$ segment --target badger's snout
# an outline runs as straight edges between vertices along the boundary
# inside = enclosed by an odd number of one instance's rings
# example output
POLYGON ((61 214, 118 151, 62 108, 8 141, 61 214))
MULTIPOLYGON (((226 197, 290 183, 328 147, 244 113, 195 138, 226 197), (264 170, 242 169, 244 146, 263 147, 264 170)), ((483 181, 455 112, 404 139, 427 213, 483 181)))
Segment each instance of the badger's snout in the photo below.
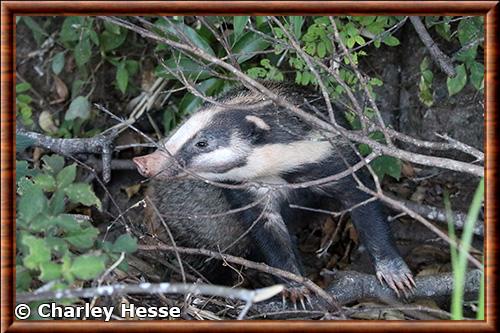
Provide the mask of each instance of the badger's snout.
POLYGON ((138 172, 144 177, 167 178, 171 178, 175 176, 179 173, 180 169, 176 165, 175 161, 170 157, 160 151, 155 151, 154 153, 138 157, 133 158, 133 162, 136 164, 138 172))
POLYGON ((137 157, 133 158, 133 161, 135 164, 139 173, 143 176, 145 177, 149 177, 150 174, 149 169, 150 171, 150 167, 147 159, 145 158, 147 155, 145 156, 137 157))

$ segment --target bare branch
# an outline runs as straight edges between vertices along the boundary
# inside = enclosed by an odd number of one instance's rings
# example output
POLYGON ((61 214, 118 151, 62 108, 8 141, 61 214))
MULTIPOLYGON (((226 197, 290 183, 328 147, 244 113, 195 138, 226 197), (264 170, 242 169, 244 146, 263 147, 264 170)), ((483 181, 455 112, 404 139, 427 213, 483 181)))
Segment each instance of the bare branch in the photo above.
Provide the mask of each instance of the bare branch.
POLYGON ((18 127, 16 130, 16 134, 25 136, 30 138, 34 141, 33 145, 39 147, 49 150, 53 152, 67 156, 80 153, 94 153, 102 155, 102 166, 103 180, 107 183, 111 178, 111 156, 113 149, 113 141, 117 134, 116 131, 111 131, 109 134, 105 135, 100 134, 92 138, 81 138, 67 139, 53 138, 39 133, 28 131, 18 127))
POLYGON ((427 31, 421 20, 418 16, 410 16, 410 20, 414 27, 417 33, 421 40, 427 48, 431 56, 434 61, 448 77, 454 77, 456 74, 455 70, 449 57, 443 53, 435 43, 432 38, 427 31))
MULTIPOLYGON (((393 199, 399 201, 407 207, 412 210, 416 213, 430 220, 436 221, 446 225, 448 223, 445 210, 440 208, 428 205, 420 204, 408 200, 402 201, 398 199, 393 199)), ((466 219, 467 215, 461 212, 452 211, 452 216, 455 227, 459 229, 463 229, 466 219)), ((482 237, 484 234, 484 221, 478 220, 473 229, 474 234, 482 237)))
POLYGON ((217 296, 238 299, 253 303, 260 302, 272 297, 282 291, 284 287, 281 285, 276 285, 256 290, 238 289, 227 287, 202 284, 170 283, 159 283, 121 284, 91 288, 68 289, 59 291, 23 292, 16 295, 16 302, 30 302, 42 300, 55 299, 60 300, 74 298, 87 298, 99 296, 112 296, 132 294, 155 294, 159 293, 174 294, 188 294, 217 296))
MULTIPOLYGON (((448 299, 451 295, 453 291, 453 273, 447 273, 415 277, 416 287, 413 293, 408 295, 405 299, 397 299, 393 291, 388 287, 380 283, 377 279, 375 275, 361 273, 354 271, 337 271, 329 272, 324 271, 322 274, 331 274, 333 281, 325 290, 334 296, 343 305, 348 304, 366 299, 375 299, 390 304, 398 303, 402 301, 407 302, 411 302, 418 299, 425 298, 437 299, 442 298, 448 299)), ((482 272, 477 270, 472 270, 467 273, 464 286, 465 298, 468 300, 477 300, 482 272)), ((258 305, 254 308, 257 312, 271 314, 284 311, 291 311, 295 308, 290 304, 284 308, 282 302, 272 300, 258 305)), ((317 297, 312 296, 311 301, 314 309, 317 307, 318 301, 317 297)))

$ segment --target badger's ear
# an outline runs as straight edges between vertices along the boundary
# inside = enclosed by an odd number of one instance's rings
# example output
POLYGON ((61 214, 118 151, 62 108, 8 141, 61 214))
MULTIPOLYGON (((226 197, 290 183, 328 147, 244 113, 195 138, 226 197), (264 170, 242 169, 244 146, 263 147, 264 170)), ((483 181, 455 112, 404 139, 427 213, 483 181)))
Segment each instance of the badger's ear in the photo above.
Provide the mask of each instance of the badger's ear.
POLYGON ((256 133, 257 132, 268 131, 270 130, 270 126, 261 118, 253 115, 248 115, 244 118, 254 127, 256 133))

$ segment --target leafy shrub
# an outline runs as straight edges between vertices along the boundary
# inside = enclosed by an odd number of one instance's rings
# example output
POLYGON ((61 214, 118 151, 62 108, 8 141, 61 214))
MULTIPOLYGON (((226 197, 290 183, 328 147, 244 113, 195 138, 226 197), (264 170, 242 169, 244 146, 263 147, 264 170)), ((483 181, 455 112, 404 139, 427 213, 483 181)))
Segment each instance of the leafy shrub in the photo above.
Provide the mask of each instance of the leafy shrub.
POLYGON ((77 220, 74 215, 67 213, 74 208, 81 206, 101 208, 101 203, 89 184, 76 181, 77 169, 75 164, 66 165, 63 157, 56 155, 47 155, 42 158, 42 165, 40 169, 30 168, 27 161, 17 161, 16 168, 17 197, 16 242, 17 249, 16 264, 16 291, 24 291, 38 287, 44 283, 52 283, 55 290, 97 278, 112 261, 122 252, 130 253, 136 250, 136 240, 127 234, 120 236, 114 243, 98 241, 99 232, 89 220, 77 220))
MULTIPOLYGON (((482 46, 484 39, 484 18, 481 16, 460 17, 456 18, 448 16, 426 16, 425 21, 426 27, 435 29, 439 36, 449 42, 459 46, 458 50, 452 54, 452 60, 455 65, 456 76, 450 77, 446 80, 449 97, 453 96, 463 90, 467 83, 470 83, 476 90, 480 91, 484 89, 484 79, 485 69, 483 64, 479 57, 479 50, 482 46)), ((419 86, 420 91, 419 95, 420 99, 425 105, 430 106, 433 104, 432 78, 433 77, 429 62, 424 59, 427 63, 421 65, 421 78, 419 86)))

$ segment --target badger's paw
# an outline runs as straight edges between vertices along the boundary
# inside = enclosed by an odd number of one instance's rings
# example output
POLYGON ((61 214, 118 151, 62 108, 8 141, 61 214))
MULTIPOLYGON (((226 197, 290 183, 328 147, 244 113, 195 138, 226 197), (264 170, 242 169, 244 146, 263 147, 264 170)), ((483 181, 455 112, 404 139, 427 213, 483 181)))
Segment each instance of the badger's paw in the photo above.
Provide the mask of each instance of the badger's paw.
POLYGON ((293 306, 296 311, 297 309, 297 301, 301 303, 302 309, 306 310, 306 302, 310 308, 313 308, 310 298, 310 294, 309 289, 299 284, 293 283, 289 283, 285 288, 282 293, 283 305, 283 309, 285 309, 287 304, 287 300, 289 300, 293 306))
POLYGON ((399 298, 401 292, 407 297, 413 291, 416 286, 413 275, 407 266, 402 259, 398 258, 398 259, 387 260, 383 260, 376 263, 376 275, 378 279, 382 284, 386 283, 397 295, 399 298))

